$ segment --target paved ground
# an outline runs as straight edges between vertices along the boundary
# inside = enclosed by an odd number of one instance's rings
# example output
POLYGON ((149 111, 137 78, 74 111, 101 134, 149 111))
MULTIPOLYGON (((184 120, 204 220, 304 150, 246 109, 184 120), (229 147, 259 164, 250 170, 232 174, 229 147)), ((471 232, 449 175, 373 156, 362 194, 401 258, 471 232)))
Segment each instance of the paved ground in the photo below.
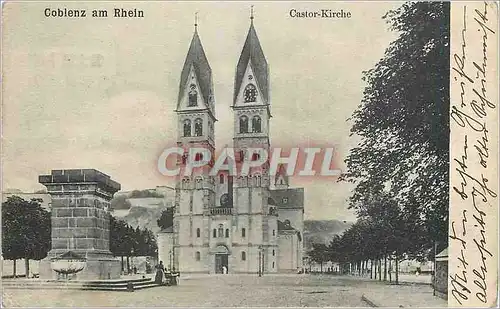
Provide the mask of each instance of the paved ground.
POLYGON ((381 283, 377 285, 370 285, 362 289, 364 298, 371 304, 378 307, 390 307, 394 308, 401 307, 415 307, 420 308, 424 307, 429 308, 447 307, 447 301, 436 296, 433 296, 432 286, 419 283, 403 283, 399 285, 381 283))
MULTIPOLYGON (((170 287, 159 287, 137 291, 132 293, 122 292, 83 291, 69 290, 39 290, 5 289, 3 293, 3 306, 8 307, 104 307, 109 306, 132 307, 184 307, 245 306, 302 307, 306 306, 323 307, 369 307, 368 303, 361 299, 363 295, 374 298, 378 295, 378 299, 373 299, 383 306, 379 301, 398 294, 397 299, 402 300, 420 295, 422 291, 417 289, 431 288, 423 285, 413 286, 399 286, 394 288, 385 284, 355 277, 344 277, 324 275, 267 275, 260 278, 255 275, 218 275, 216 276, 196 276, 181 278, 180 286, 170 287)), ((420 299, 420 305, 425 305, 425 299, 420 299)))

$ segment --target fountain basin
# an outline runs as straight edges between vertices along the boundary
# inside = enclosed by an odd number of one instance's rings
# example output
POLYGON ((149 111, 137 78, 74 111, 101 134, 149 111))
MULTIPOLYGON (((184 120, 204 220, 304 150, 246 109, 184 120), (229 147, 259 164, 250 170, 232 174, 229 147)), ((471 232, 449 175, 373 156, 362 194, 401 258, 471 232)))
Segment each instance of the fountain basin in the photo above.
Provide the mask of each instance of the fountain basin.
POLYGON ((66 275, 71 274, 75 274, 81 271, 85 268, 86 264, 86 258, 80 256, 72 251, 68 251, 68 252, 56 257, 51 260, 51 269, 60 274, 66 275))

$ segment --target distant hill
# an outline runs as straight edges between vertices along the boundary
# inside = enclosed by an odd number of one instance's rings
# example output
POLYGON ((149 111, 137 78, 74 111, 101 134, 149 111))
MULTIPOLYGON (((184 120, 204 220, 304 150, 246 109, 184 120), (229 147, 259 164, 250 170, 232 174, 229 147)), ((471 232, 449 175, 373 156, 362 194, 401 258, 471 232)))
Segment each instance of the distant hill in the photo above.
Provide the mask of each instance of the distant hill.
POLYGON ((126 200, 129 206, 128 209, 123 207, 117 208, 112 211, 112 215, 116 218, 124 221, 133 227, 147 228, 156 234, 160 229, 157 224, 157 221, 161 216, 162 211, 169 207, 171 207, 173 202, 169 199, 150 197, 143 198, 130 198, 126 200))
POLYGON ((157 224, 157 219, 160 219, 161 213, 165 208, 159 208, 161 207, 154 208, 140 207, 136 207, 132 207, 123 217, 114 216, 123 220, 133 227, 147 228, 155 233, 155 234, 160 231, 160 229, 157 224))
POLYGON ((352 222, 348 222, 337 220, 304 220, 304 249, 307 251, 311 249, 313 243, 323 243, 328 244, 334 235, 340 235, 348 228, 352 225, 352 222))

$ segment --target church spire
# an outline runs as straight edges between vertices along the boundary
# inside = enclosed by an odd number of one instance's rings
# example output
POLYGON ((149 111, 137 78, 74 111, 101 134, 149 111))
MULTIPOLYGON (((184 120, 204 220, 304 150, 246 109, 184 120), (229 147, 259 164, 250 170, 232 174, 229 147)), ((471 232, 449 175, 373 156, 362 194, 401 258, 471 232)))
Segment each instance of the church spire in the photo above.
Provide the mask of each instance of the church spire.
POLYGON ((201 94, 213 114, 215 112, 211 103, 213 92, 212 71, 202 45, 198 32, 198 14, 196 11, 195 15, 194 32, 188 51, 184 65, 181 74, 181 78, 179 88, 178 105, 179 105, 184 95, 190 76, 189 77, 192 67, 200 88, 201 94))
POLYGON ((269 78, 268 65, 265 57, 253 23, 254 15, 252 5, 250 18, 251 20, 250 27, 238 62, 236 71, 233 104, 236 104, 237 97, 243 81, 246 70, 249 64, 250 63, 256 79, 257 85, 262 95, 262 97, 266 104, 269 104, 268 91, 269 93, 269 78))

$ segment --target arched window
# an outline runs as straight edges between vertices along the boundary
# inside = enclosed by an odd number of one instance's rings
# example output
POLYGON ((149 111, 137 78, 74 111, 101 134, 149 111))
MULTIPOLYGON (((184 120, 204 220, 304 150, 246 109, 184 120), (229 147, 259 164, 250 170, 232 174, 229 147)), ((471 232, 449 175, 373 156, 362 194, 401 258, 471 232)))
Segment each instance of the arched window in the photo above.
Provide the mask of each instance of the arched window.
POLYGON ((241 253, 241 259, 242 261, 246 261, 246 253, 247 252, 243 251, 241 253))
POLYGON ((220 206, 223 207, 228 207, 230 205, 229 196, 227 193, 224 193, 220 198, 220 206))
POLYGON ((275 230, 273 230, 272 233, 273 236, 275 236, 275 230))
POLYGON ((190 181, 188 177, 184 177, 186 178, 183 178, 182 183, 182 189, 189 189, 189 183, 190 181))
POLYGON ((222 174, 220 174, 219 179, 220 180, 220 184, 224 184, 224 175, 222 174))
POLYGON ((272 253, 272 255, 275 256, 275 250, 273 248, 272 253))
POLYGON ((239 118, 239 129, 240 133, 248 133, 248 117, 244 115, 239 118))
POLYGON ((257 91, 256 87, 252 84, 248 84, 245 88, 244 93, 244 102, 247 103, 252 102, 256 102, 257 95, 257 91))
POLYGON ((218 237, 220 238, 224 237, 223 232, 224 234, 224 230, 222 225, 223 224, 219 225, 218 232, 218 237))
POLYGON ((246 229, 244 228, 242 228, 241 234, 243 238, 246 237, 246 229))
POLYGON ((200 238, 201 237, 201 233, 200 228, 197 228, 196 233, 197 238, 200 238))
POLYGON ((260 187, 262 182, 262 178, 260 174, 256 174, 254 178, 254 182, 256 187, 260 187))
POLYGON ((196 153, 195 156, 194 160, 197 161, 202 161, 203 159, 203 154, 201 153, 196 153))
POLYGON ((252 119, 252 132, 257 133, 261 133, 261 118, 258 116, 254 116, 252 119))
POLYGON ((216 238, 217 236, 217 230, 215 229, 213 229, 213 238, 216 238))
POLYGON ((195 256, 196 261, 200 261, 201 257, 201 255, 199 251, 196 251, 195 256))
POLYGON ((196 86, 193 84, 190 85, 190 90, 188 95, 189 97, 188 106, 190 107, 197 106, 197 94, 198 94, 196 90, 196 86))
POLYGON ((197 118, 195 121, 194 130, 195 136, 202 136, 203 134, 203 120, 201 118, 197 118))
POLYGON ((228 238, 229 238, 229 229, 226 229, 225 232, 225 237, 228 238))
POLYGON ((272 262, 272 267, 274 270, 275 264, 275 262, 272 262))
POLYGON ((183 132, 185 137, 190 137, 191 135, 191 121, 189 119, 185 119, 183 125, 183 132))
POLYGON ((198 189, 202 189, 203 180, 202 177, 197 177, 195 181, 195 188, 198 189))

